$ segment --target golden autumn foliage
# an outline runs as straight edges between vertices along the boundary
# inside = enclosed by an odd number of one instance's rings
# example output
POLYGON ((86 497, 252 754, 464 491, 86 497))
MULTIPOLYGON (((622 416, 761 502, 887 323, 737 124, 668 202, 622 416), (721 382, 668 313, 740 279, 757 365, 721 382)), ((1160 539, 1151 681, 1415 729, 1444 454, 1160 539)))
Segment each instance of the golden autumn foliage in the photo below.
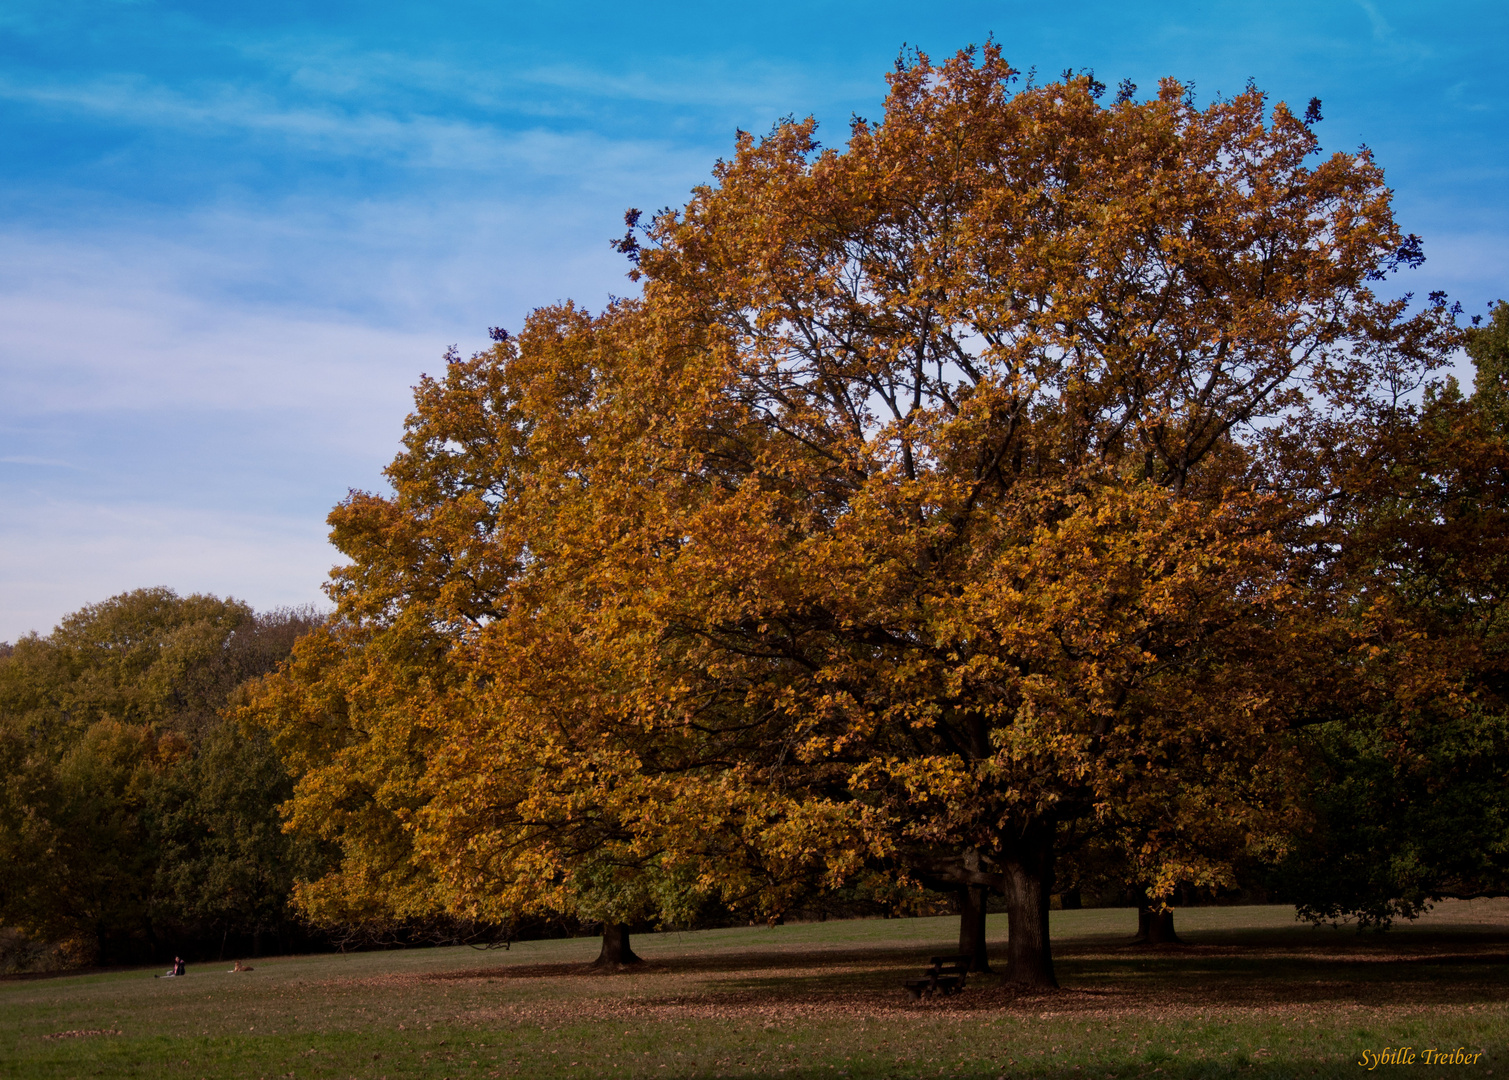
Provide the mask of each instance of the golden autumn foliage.
POLYGON ((1299 539, 1320 509, 1316 442, 1340 417, 1362 418, 1392 380, 1432 368, 1455 340, 1449 312, 1379 300, 1371 284, 1418 252, 1394 223, 1382 174, 1366 151, 1320 158, 1311 126, 1254 89, 1200 109, 1170 80, 1150 100, 1103 102, 1091 77, 1025 87, 992 45, 936 65, 920 54, 897 66, 882 122, 855 121, 843 149, 823 148, 809 119, 739 143, 690 202, 619 241, 645 291, 594 316, 570 305, 535 312, 522 333, 420 385, 390 498, 355 494, 332 515, 334 538, 353 563, 336 572, 337 621, 267 687, 261 710, 302 774, 292 818, 344 844, 346 868, 306 893, 307 903, 441 910, 494 919, 551 908, 613 923, 686 917, 704 902, 775 916, 810 888, 944 882, 964 887, 981 919, 986 887, 1008 898, 1010 979, 1053 984, 1046 920, 1057 843, 1087 821, 1130 847, 1152 891, 1227 881, 1232 856, 1280 827, 1290 754, 1278 736, 1338 676, 1325 658, 1333 625, 1307 592, 1319 570, 1299 539))

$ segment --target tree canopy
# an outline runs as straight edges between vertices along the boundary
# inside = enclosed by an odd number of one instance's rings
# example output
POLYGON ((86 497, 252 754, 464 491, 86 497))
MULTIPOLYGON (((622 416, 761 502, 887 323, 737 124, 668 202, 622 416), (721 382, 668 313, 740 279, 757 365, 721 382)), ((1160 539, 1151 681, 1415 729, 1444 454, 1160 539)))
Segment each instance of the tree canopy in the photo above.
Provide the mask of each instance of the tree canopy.
POLYGON ((854 120, 843 148, 823 147, 812 119, 744 135, 683 209, 630 217, 622 241, 644 293, 594 315, 570 304, 535 311, 520 333, 420 384, 389 496, 355 493, 332 514, 333 540, 352 561, 334 576, 335 620, 306 639, 251 706, 298 774, 291 821, 340 846, 342 867, 301 894, 308 910, 462 914, 499 920, 530 910, 569 910, 611 925, 685 917, 703 903, 774 918, 813 889, 852 888, 903 906, 921 883, 957 886, 982 917, 985 888, 1007 897, 1011 980, 1054 984, 1046 921, 1058 853, 1090 832, 1117 839, 1156 898, 1182 883, 1227 885, 1239 856, 1278 845, 1304 809, 1291 796, 1308 763, 1296 731, 1378 703, 1346 506, 1373 450, 1416 421, 1411 396, 1459 341, 1451 309, 1380 297, 1376 283, 1423 257, 1394 221, 1382 172, 1367 150, 1322 156, 1312 123, 1253 89, 1202 107, 1173 79, 1143 101, 1130 88, 1108 103, 1092 76, 1025 85, 992 44, 936 65, 919 53, 897 64, 881 121, 854 120))

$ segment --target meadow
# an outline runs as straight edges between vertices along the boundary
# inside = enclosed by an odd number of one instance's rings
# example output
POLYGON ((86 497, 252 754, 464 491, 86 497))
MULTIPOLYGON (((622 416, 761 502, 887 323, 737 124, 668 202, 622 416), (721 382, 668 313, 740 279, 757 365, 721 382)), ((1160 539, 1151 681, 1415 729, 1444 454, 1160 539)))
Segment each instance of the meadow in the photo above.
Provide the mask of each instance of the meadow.
MULTIPOLYGON (((650 1077, 1059 1078, 1339 1077, 1369 1072, 1414 1077, 1504 1075, 1509 1068, 1509 901, 1446 902, 1424 918, 1381 935, 1295 923, 1292 907, 1183 908, 1177 916, 1184 946, 1130 947, 1136 913, 1122 908, 1053 913, 1060 992, 1019 994, 993 975, 979 975, 957 996, 913 1003, 900 988, 934 954, 952 952, 957 923, 949 918, 843 921, 635 936, 634 947, 648 962, 630 972, 605 974, 586 969, 599 944, 588 938, 517 943, 506 952, 458 948, 261 958, 249 973, 229 974, 230 963, 191 966, 185 979, 153 979, 148 969, 0 981, 0 1074, 6 1077, 333 1078, 650 1077), (1469 1063, 1427 1064, 1428 1052, 1460 1049, 1469 1063)), ((1006 934, 1003 916, 991 920, 992 943, 1006 934)))

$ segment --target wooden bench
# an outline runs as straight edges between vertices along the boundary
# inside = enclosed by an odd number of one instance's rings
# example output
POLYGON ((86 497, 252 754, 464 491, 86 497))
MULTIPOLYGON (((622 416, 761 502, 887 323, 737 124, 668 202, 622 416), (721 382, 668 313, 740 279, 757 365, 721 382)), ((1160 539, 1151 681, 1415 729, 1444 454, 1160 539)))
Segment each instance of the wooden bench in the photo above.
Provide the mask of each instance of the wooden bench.
POLYGON ((906 981, 903 985, 913 1000, 919 1000, 924 996, 947 995, 959 992, 964 988, 970 964, 967 957, 961 955, 931 957, 929 970, 923 978, 906 981))

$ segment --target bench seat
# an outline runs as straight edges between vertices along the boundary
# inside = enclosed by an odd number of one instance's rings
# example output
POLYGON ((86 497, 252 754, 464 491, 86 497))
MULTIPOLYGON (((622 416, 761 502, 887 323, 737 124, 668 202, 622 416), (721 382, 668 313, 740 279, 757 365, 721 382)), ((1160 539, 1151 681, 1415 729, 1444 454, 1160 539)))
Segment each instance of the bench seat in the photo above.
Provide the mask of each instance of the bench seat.
POLYGON ((963 956, 930 957, 928 972, 921 978, 906 981, 903 985, 913 1000, 920 1000, 924 995, 928 997, 958 993, 964 988, 969 967, 969 960, 963 956))

